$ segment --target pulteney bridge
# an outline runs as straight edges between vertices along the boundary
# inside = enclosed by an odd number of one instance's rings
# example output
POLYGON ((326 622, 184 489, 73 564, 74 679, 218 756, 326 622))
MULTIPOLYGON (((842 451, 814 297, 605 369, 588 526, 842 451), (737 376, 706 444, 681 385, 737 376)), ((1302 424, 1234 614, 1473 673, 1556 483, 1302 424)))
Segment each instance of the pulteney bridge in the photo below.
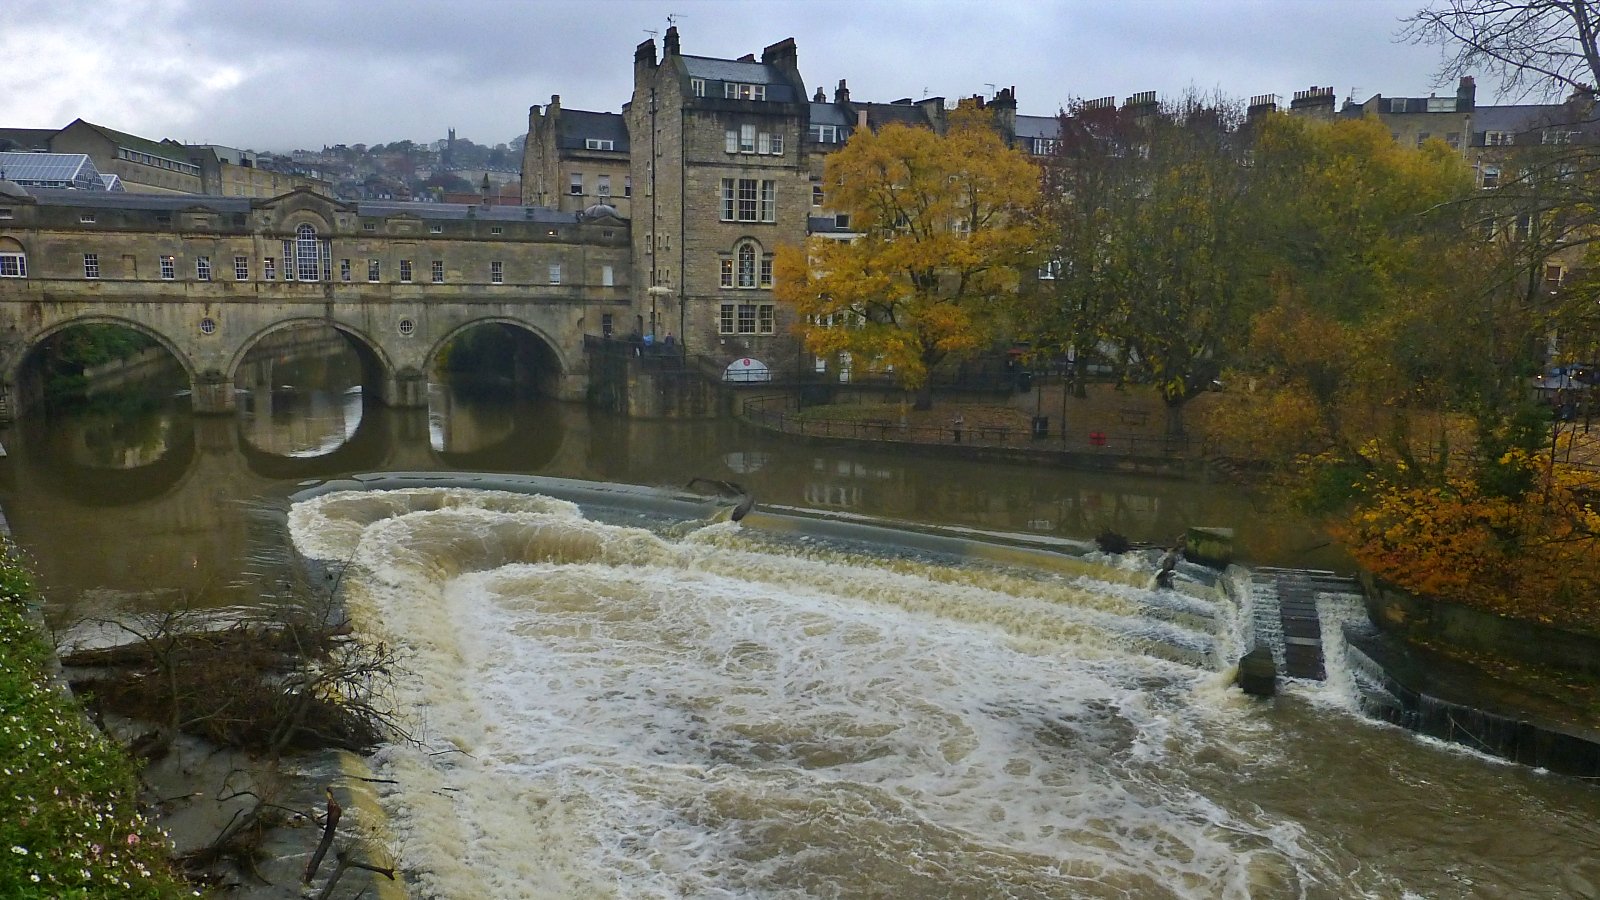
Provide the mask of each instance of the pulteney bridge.
POLYGON ((605 206, 574 215, 542 208, 336 201, 304 189, 271 199, 27 189, 0 181, 0 418, 15 416, 40 398, 38 351, 54 334, 81 324, 116 324, 144 333, 170 352, 192 383, 194 410, 214 414, 233 410, 235 376, 250 349, 275 332, 306 323, 331 327, 348 339, 362 361, 364 388, 375 400, 401 407, 425 405, 425 378, 443 347, 466 329, 504 324, 520 336, 515 365, 519 379, 561 399, 582 399, 587 385, 582 336, 633 329, 628 225, 605 206))

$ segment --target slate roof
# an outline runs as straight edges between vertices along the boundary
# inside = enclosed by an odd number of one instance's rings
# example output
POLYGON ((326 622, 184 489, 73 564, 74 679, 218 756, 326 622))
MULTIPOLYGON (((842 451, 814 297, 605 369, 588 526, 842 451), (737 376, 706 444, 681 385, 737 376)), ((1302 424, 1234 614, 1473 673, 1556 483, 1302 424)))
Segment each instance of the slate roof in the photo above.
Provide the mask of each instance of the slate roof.
POLYGON ((54 129, 0 128, 0 148, 8 144, 15 150, 48 150, 51 138, 58 132, 54 129))
MULTIPOLYGON (((149 194, 61 189, 29 188, 27 192, 43 204, 88 208, 169 211, 203 208, 220 213, 245 213, 252 209, 252 198, 191 194, 149 194)), ((468 204, 417 203, 385 201, 332 201, 355 208, 360 215, 371 216, 410 215, 429 220, 468 220, 468 204)), ((470 218, 495 221, 529 221, 544 224, 571 224, 577 221, 577 214, 540 207, 504 206, 479 206, 470 218)))
POLYGON ((1050 116, 1017 115, 1015 126, 1016 136, 1020 138, 1046 138, 1053 139, 1060 137, 1060 124, 1058 118, 1050 116))
POLYGON ((932 124, 922 109, 914 104, 852 103, 859 109, 865 107, 868 111, 868 125, 875 130, 890 123, 899 123, 914 126, 926 127, 932 124))
POLYGON ((785 75, 776 67, 765 63, 728 60, 684 55, 680 57, 690 77, 705 79, 708 83, 707 98, 722 97, 721 91, 710 88, 709 82, 724 83, 728 82, 767 85, 766 100, 770 102, 793 102, 797 100, 792 86, 785 75))
POLYGON ((585 149, 585 139, 592 138, 614 141, 614 151, 625 153, 629 151, 629 140, 625 122, 621 114, 562 108, 558 117, 559 124, 558 145, 563 149, 585 149))
POLYGON ((1475 109, 1472 127, 1475 133, 1494 131, 1520 133, 1554 124, 1570 125, 1575 131, 1585 118, 1565 104, 1518 104, 1516 105, 1480 106, 1475 109))
MULTIPOLYGON (((99 133, 119 146, 176 162, 190 164, 187 149, 179 145, 175 146, 171 143, 155 141, 94 124, 80 118, 74 121, 99 133)), ((71 123, 66 128, 72 128, 71 123)))
POLYGON ((832 124, 846 127, 855 125, 855 120, 836 105, 832 103, 809 102, 810 114, 809 118, 811 124, 832 124))

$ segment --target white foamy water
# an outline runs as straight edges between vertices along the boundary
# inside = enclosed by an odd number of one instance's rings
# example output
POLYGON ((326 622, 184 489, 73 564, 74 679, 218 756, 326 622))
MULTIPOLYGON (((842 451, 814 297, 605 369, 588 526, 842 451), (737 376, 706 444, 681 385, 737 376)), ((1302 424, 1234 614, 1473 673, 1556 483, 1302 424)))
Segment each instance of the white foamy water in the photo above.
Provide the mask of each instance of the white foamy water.
POLYGON ((725 523, 675 537, 585 520, 570 502, 515 494, 449 489, 330 494, 295 506, 289 522, 304 554, 352 563, 341 589, 360 628, 407 651, 408 672, 396 689, 425 746, 391 746, 380 755, 402 863, 421 896, 448 898, 634 897, 1135 897, 1394 896, 1389 879, 1333 859, 1295 821, 1216 791, 1216 779, 1273 754, 1253 707, 1211 665, 1175 663, 1162 646, 1209 643, 1210 636, 1141 615, 1156 597, 1123 583, 856 557, 754 540, 725 523), (1233 745, 1254 741, 1251 760, 1233 745))

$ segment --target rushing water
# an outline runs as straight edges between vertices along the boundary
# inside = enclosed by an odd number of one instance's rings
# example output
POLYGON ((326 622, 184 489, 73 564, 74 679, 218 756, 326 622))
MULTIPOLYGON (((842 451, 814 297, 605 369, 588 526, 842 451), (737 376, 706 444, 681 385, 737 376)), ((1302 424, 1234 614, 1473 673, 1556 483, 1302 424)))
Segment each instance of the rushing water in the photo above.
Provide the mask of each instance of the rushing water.
POLYGON ((128 612, 186 593, 215 605, 250 605, 284 564, 289 530, 308 554, 354 563, 342 589, 362 626, 406 648, 411 673, 395 687, 423 742, 381 754, 401 860, 425 897, 1600 897, 1600 788, 1494 761, 1365 720, 1351 708, 1348 679, 1293 685, 1274 702, 1249 701, 1227 685, 1234 617, 1226 605, 1147 591, 1144 577, 1114 570, 1002 569, 882 545, 844 545, 742 525, 678 523, 574 507, 565 501, 463 488, 325 495, 289 510, 287 498, 303 481, 380 470, 520 472, 677 487, 694 475, 739 480, 766 507, 1080 541, 1105 528, 1160 542, 1190 524, 1235 525, 1245 556, 1302 565, 1314 538, 1228 488, 792 444, 724 423, 646 423, 607 419, 556 405, 441 390, 428 414, 366 408, 345 383, 306 389, 286 365, 230 419, 192 419, 180 404, 99 409, 0 430, 0 503, 50 589, 52 621, 128 612))
POLYGON ((1078 574, 1008 570, 754 534, 728 523, 673 530, 594 521, 564 500, 487 491, 424 487, 400 492, 332 493, 297 505, 290 527, 306 554, 352 563, 345 595, 360 625, 405 650, 413 674, 396 686, 401 704, 415 712, 422 744, 381 754, 404 858, 425 897, 1395 897, 1592 897, 1600 877, 1600 799, 1592 787, 1480 759, 1358 720, 1333 688, 1303 684, 1274 704, 1246 700, 1205 656, 1171 651, 1228 639, 1229 610, 1150 621, 1171 599, 1114 569, 1078 574))

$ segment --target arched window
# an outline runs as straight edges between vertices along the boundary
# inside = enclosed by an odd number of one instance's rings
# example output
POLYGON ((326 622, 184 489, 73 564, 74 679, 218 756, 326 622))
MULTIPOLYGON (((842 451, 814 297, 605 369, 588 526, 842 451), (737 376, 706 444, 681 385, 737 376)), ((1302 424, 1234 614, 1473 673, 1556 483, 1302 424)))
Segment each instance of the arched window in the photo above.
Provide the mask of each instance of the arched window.
POLYGON ((738 288, 753 288, 757 286, 757 265, 760 254, 758 245, 752 241, 740 242, 736 249, 736 283, 738 288))
POLYGON ((21 243, 11 238, 0 238, 0 277, 7 278, 24 278, 28 277, 26 254, 21 243))
POLYGON ((319 281, 321 271, 320 254, 321 243, 319 242, 315 228, 308 224, 302 224, 296 229, 295 252, 295 271, 299 281, 319 281))

